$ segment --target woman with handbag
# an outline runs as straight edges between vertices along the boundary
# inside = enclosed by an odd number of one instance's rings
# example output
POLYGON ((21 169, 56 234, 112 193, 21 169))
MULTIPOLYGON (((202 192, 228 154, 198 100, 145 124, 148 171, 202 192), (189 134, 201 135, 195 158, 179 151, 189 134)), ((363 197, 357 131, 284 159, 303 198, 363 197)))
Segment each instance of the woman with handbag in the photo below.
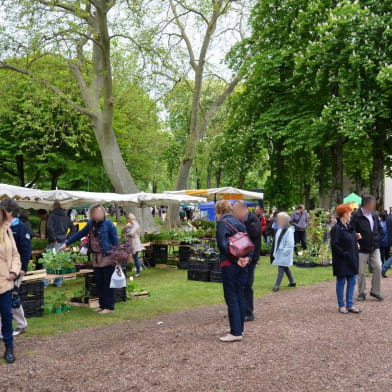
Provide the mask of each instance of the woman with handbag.
POLYGON ((293 259, 295 243, 294 242, 294 229, 290 225, 290 216, 284 212, 280 212, 277 216, 277 224, 278 228, 275 234, 273 242, 271 260, 273 265, 278 266, 278 276, 272 291, 276 292, 279 291, 284 274, 286 274, 289 280, 289 287, 295 287, 296 283, 289 267, 293 265, 293 259))
POLYGON ((2 327, 1 328, 2 337, 6 348, 4 358, 7 363, 15 363, 13 330, 12 323, 13 318, 12 309, 12 292, 14 288, 14 282, 17 278, 21 269, 21 263, 19 254, 14 240, 12 231, 8 225, 6 214, 4 207, 0 207, 0 311, 2 327))
POLYGON ((90 207, 89 214, 90 219, 84 228, 70 237, 66 242, 59 250, 64 250, 66 247, 88 235, 89 241, 88 246, 89 252, 91 256, 98 293, 100 307, 96 310, 100 315, 111 314, 114 310, 114 292, 110 285, 112 276, 115 270, 113 256, 112 258, 111 251, 118 247, 118 237, 116 228, 112 221, 106 219, 106 209, 101 205, 97 204, 90 207))
POLYGON ((141 273, 141 262, 138 256, 138 252, 142 251, 143 249, 140 239, 140 226, 135 217, 131 212, 127 216, 127 221, 128 221, 127 225, 123 228, 122 233, 124 236, 126 241, 130 246, 135 264, 136 269, 136 273, 135 277, 140 277, 141 273))
POLYGON ((222 271, 222 278, 224 295, 228 310, 230 329, 229 333, 225 336, 220 338, 221 342, 232 342, 241 341, 243 336, 246 306, 245 299, 245 288, 247 281, 247 265, 252 255, 253 250, 249 239, 246 238, 246 230, 245 225, 233 217, 232 212, 232 207, 229 201, 225 200, 221 200, 216 203, 217 231, 216 235, 222 271), (245 246, 241 249, 232 249, 235 242, 235 236, 240 237, 240 241, 245 241, 245 246))

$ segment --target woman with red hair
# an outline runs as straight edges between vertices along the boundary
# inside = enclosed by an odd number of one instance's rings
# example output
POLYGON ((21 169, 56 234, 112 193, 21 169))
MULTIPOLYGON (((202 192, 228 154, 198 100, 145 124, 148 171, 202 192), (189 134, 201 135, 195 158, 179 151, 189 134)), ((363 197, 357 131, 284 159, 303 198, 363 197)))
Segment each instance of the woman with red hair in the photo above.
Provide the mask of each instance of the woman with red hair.
POLYGON ((359 261, 357 237, 355 231, 351 228, 350 223, 352 209, 350 205, 346 204, 341 204, 336 207, 337 218, 337 222, 331 231, 331 241, 332 255, 333 273, 336 278, 336 290, 339 312, 343 314, 353 313, 357 314, 362 311, 354 307, 353 299, 356 282, 356 276, 358 273, 359 261), (346 300, 344 297, 344 290, 347 281, 346 296, 346 300))

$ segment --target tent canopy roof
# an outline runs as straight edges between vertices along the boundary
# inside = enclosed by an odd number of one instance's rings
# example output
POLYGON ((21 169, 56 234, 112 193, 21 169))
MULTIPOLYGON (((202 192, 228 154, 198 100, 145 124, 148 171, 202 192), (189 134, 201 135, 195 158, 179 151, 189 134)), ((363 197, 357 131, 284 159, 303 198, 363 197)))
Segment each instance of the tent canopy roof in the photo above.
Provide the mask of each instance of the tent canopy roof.
POLYGON ((14 186, 5 184, 0 184, 0 199, 9 198, 16 199, 22 208, 31 208, 36 209, 43 208, 48 209, 55 201, 59 201, 62 205, 66 209, 82 205, 89 205, 97 203, 106 204, 119 204, 132 206, 141 208, 161 204, 167 205, 184 203, 195 203, 206 202, 205 198, 187 195, 175 195, 160 193, 156 193, 158 194, 141 192, 133 194, 121 194, 113 193, 93 192, 58 190, 43 191, 41 190, 14 186))
POLYGON ((186 195, 206 197, 213 198, 230 200, 235 199, 248 199, 261 200, 265 197, 263 193, 254 192, 240 189, 232 187, 223 187, 221 188, 199 189, 190 190, 170 191, 163 192, 166 194, 181 195, 186 195))

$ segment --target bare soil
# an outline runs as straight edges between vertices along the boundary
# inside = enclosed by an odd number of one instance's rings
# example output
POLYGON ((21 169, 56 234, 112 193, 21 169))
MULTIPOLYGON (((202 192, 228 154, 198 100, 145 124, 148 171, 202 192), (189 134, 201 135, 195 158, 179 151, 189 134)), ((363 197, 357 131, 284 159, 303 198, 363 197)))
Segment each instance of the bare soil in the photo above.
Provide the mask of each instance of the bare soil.
POLYGON ((228 325, 224 306, 205 307, 163 316, 155 319, 125 322, 113 325, 79 330, 71 333, 50 337, 20 336, 16 342, 17 362, 12 365, 0 364, 0 391, 15 392, 63 392, 112 392, 132 391, 143 392, 289 392, 296 391, 307 392, 346 391, 386 392, 392 390, 392 378, 390 371, 392 360, 391 339, 392 311, 392 278, 383 281, 386 300, 382 303, 372 299, 358 305, 364 310, 360 315, 342 315, 337 312, 333 281, 303 288, 283 291, 256 300, 256 322, 247 323, 244 340, 239 343, 220 343, 217 338, 226 332, 228 325))

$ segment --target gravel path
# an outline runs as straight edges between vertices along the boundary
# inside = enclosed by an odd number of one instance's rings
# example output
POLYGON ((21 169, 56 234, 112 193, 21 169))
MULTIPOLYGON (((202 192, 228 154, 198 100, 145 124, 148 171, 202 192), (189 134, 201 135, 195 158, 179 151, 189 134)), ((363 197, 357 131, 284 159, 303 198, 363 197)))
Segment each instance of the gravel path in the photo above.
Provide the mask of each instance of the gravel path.
POLYGON ((23 336, 17 340, 17 362, 13 365, 0 364, 0 391, 15 392, 40 391, 73 392, 120 392, 124 391, 151 392, 289 392, 364 391, 384 392, 392 390, 392 377, 389 372, 392 359, 390 338, 392 290, 392 278, 383 281, 386 300, 381 303, 371 299, 362 305, 363 313, 359 315, 339 315, 336 308, 333 282, 322 283, 314 286, 270 294, 256 301, 257 321, 246 324, 246 335, 242 343, 224 344, 218 341, 219 335, 225 333, 227 326, 225 306, 205 307, 163 316, 156 319, 124 322, 114 325, 80 330, 67 334, 46 338, 23 336))

